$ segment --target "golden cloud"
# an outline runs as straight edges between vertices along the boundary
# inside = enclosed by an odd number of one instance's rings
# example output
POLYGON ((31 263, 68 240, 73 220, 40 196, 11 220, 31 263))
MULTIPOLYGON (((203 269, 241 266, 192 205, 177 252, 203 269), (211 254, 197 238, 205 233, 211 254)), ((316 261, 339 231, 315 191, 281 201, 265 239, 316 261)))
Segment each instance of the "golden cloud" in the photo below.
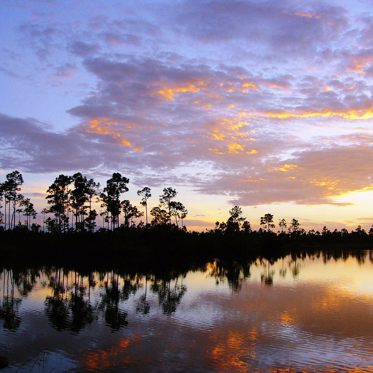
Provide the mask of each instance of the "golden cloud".
POLYGON ((291 112, 267 112, 252 114, 255 116, 265 117, 269 118, 278 119, 286 119, 309 118, 328 118, 337 117, 348 120, 365 120, 373 118, 373 105, 372 107, 364 109, 335 110, 329 109, 318 111, 291 112))
POLYGON ((217 147, 210 147, 208 150, 212 153, 218 155, 238 155, 236 154, 252 155, 256 154, 257 150, 251 148, 251 142, 255 140, 250 135, 250 131, 244 130, 249 124, 248 120, 245 118, 248 116, 246 112, 241 111, 234 117, 224 117, 214 122, 210 131, 210 137, 215 141, 216 141, 222 144, 217 147))
POLYGON ((206 83, 203 81, 197 81, 199 82, 192 83, 188 83, 184 85, 180 86, 173 87, 169 86, 164 86, 160 89, 157 92, 157 94, 167 101, 173 101, 177 93, 196 93, 201 91, 202 87, 204 87, 206 83))
POLYGON ((365 68, 373 62, 373 56, 369 55, 363 55, 361 56, 357 56, 352 59, 351 66, 347 70, 358 74, 365 75, 365 68))
POLYGON ((122 146, 130 148, 137 152, 141 150, 139 147, 133 145, 131 141, 126 137, 122 134, 121 130, 125 129, 130 130, 136 126, 132 123, 125 122, 115 120, 105 117, 98 118, 94 118, 89 121, 85 132, 101 135, 109 136, 122 146))
POLYGON ((275 169, 278 171, 283 172, 288 172, 290 171, 298 168, 298 165, 294 164, 286 163, 281 166, 275 169))

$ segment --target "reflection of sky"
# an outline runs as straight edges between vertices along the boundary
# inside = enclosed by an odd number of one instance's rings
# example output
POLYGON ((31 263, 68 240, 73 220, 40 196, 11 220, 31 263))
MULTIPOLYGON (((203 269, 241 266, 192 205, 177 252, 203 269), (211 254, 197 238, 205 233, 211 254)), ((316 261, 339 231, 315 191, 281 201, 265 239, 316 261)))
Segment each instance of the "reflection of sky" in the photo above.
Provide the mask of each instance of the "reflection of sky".
MULTIPOLYGON (((51 289, 38 283, 32 292, 21 302, 20 313, 22 320, 19 330, 12 332, 4 330, 0 334, 0 352, 26 371, 32 365, 39 366, 43 363, 46 370, 57 364, 61 371, 72 367, 110 371, 120 371, 124 366, 128 372, 167 372, 181 370, 219 372, 293 372, 284 368, 310 372, 371 372, 373 365, 373 320, 372 316, 373 300, 371 289, 362 290, 360 284, 371 282, 373 266, 368 259, 362 264, 352 258, 324 263, 322 259, 298 259, 298 275, 293 275, 294 262, 288 257, 267 267, 266 263, 251 265, 251 277, 242 281, 240 290, 234 291, 223 278, 216 285, 216 279, 209 276, 212 266, 205 272, 189 272, 185 278, 179 278, 177 284, 186 286, 187 290, 175 312, 168 316, 163 314, 158 302, 158 297, 148 287, 147 298, 151 307, 148 315, 136 314, 136 307, 145 289, 141 288, 127 300, 120 303, 120 309, 128 313, 128 325, 117 331, 110 330, 101 315, 77 334, 52 328, 44 312, 44 298, 52 294, 51 289), (261 281, 261 275, 269 272, 274 271, 273 286, 266 286, 261 281), (278 273, 285 268, 287 272, 282 277, 278 273)), ((91 289, 92 306, 96 307, 104 288, 91 289)), ((177 283, 172 281, 171 288, 177 283)))

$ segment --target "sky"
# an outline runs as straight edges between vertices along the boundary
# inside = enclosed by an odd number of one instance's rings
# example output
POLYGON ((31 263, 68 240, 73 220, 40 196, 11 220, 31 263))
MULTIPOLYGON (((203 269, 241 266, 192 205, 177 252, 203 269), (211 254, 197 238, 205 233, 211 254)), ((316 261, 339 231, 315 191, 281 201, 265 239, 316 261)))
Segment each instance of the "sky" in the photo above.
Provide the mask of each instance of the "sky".
POLYGON ((23 192, 31 197, 39 209, 45 207, 44 192, 57 175, 80 171, 104 183, 111 173, 118 171, 130 179, 130 191, 126 197, 138 203, 136 190, 148 185, 154 192, 149 204, 154 206, 163 187, 174 186, 189 212, 187 224, 192 229, 204 229, 228 217, 228 209, 239 204, 253 227, 257 227, 260 217, 269 212, 275 216, 275 220, 297 218, 304 228, 354 228, 358 225, 368 228, 373 224, 373 7, 370 0, 289 1, 233 0, 106 1, 2 0, 0 4, 1 19, 0 72, 0 182, 8 172, 17 169, 24 174, 23 192))

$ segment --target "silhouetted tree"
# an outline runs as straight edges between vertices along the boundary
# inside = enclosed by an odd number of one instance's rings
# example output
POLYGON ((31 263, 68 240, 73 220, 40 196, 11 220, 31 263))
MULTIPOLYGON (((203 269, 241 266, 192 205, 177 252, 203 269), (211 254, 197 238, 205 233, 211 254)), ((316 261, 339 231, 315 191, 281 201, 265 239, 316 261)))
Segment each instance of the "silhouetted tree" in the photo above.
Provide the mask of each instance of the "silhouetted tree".
POLYGON ((273 222, 273 215, 268 213, 263 216, 265 217, 261 217, 260 220, 260 225, 264 225, 267 232, 270 232, 271 230, 271 229, 275 228, 275 224, 273 222))
POLYGON ((188 211, 185 206, 181 203, 180 203, 178 211, 178 218, 181 220, 182 228, 184 228, 184 220, 188 214, 188 211))
POLYGON ((23 178, 20 172, 16 170, 6 175, 6 179, 1 185, 1 190, 4 200, 4 225, 5 229, 11 229, 15 227, 16 209, 17 202, 20 202, 19 194, 18 193, 21 189, 20 187, 23 183, 23 178))
POLYGON ((362 225, 358 225, 356 229, 353 231, 354 235, 359 237, 366 236, 367 234, 365 230, 360 226, 362 225))
POLYGON ((187 215, 188 212, 185 207, 181 202, 171 201, 170 204, 170 210, 171 216, 174 216, 176 225, 179 226, 179 220, 183 220, 187 215))
POLYGON ((251 226, 249 221, 245 220, 242 225, 242 231, 249 234, 249 233, 253 233, 252 232, 251 226))
POLYGON ((146 221, 146 225, 148 225, 148 204, 147 202, 148 200, 151 196, 151 190, 149 187, 145 187, 142 189, 137 191, 137 195, 141 197, 142 197, 140 204, 145 207, 145 213, 146 221))
POLYGON ((119 173, 113 173, 112 177, 107 181, 106 186, 101 194, 101 198, 103 202, 103 207, 106 207, 106 210, 110 218, 111 224, 111 228, 114 229, 119 226, 119 219, 121 208, 120 200, 121 194, 128 191, 127 183, 129 183, 129 179, 123 176, 119 173))
POLYGON ((242 211, 241 207, 237 206, 234 206, 229 212, 230 216, 227 221, 227 223, 226 230, 232 232, 236 232, 240 231, 241 225, 241 223, 245 221, 245 219, 242 215, 242 211))
POLYGON ((168 212, 169 220, 169 222, 171 222, 171 218, 172 214, 171 215, 172 203, 171 205, 172 200, 176 197, 177 193, 175 189, 171 187, 168 187, 163 189, 163 193, 160 197, 160 207, 161 207, 165 208, 168 212))
POLYGON ((162 209, 159 207, 155 207, 151 209, 150 214, 153 218, 151 224, 154 225, 163 225, 167 224, 170 220, 170 216, 168 212, 166 210, 162 209))
POLYGON ((27 229, 30 229, 31 225, 31 218, 34 219, 36 219, 37 215, 37 213, 35 209, 33 204, 28 197, 21 202, 21 205, 24 206, 23 213, 26 218, 26 223, 27 229))
POLYGON ((124 215, 124 225, 125 227, 129 227, 132 220, 132 219, 142 217, 143 213, 139 211, 137 207, 132 205, 129 200, 123 200, 121 203, 122 210, 124 215))
POLYGON ((330 231, 325 225, 322 230, 322 234, 324 237, 330 235, 331 232, 330 231))
POLYGON ((88 179, 85 175, 84 177, 81 173, 77 173, 72 176, 72 180, 74 188, 71 192, 70 204, 73 209, 75 218, 75 226, 76 230, 86 230, 93 231, 95 227, 95 221, 97 214, 95 210, 92 210, 92 200, 95 195, 97 195, 97 192, 99 184, 95 183, 93 179, 88 179))
POLYGON ((281 233, 284 233, 287 227, 287 224, 285 219, 283 218, 279 220, 279 226, 281 230, 281 233))
POLYGON ((72 180, 70 176, 68 176, 61 174, 55 179, 54 183, 50 185, 47 191, 47 201, 50 206, 49 211, 55 215, 55 219, 48 218, 47 221, 49 231, 61 232, 65 232, 68 227, 69 218, 67 214, 68 202, 69 204, 70 191, 69 187, 72 180))
POLYGON ((295 234, 299 232, 300 228, 300 224, 298 220, 294 218, 293 218, 291 222, 291 224, 289 228, 289 231, 295 234))

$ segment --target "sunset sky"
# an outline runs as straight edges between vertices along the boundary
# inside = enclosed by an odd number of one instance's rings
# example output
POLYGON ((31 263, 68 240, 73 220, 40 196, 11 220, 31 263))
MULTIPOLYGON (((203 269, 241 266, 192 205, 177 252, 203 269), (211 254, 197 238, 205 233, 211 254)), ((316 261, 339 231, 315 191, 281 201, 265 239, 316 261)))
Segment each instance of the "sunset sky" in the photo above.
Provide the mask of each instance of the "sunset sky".
POLYGON ((320 228, 325 224, 332 228, 354 228, 359 224, 367 228, 373 224, 373 6, 371 0, 287 1, 236 0, 102 1, 32 1, 2 0, 0 4, 1 19, 0 72, 0 182, 6 173, 16 169, 24 174, 25 184, 23 190, 41 210, 45 205, 43 192, 59 173, 71 174, 80 171, 102 182, 115 170, 130 178, 131 191, 126 197, 138 204, 136 190, 148 185, 154 190, 150 205, 157 205, 157 197, 164 186, 173 186, 179 191, 178 197, 189 209, 188 224, 192 229, 203 229, 227 218, 228 210, 235 204, 242 206, 245 215, 255 228, 264 213, 271 212, 276 219, 297 217, 304 228, 320 228))

